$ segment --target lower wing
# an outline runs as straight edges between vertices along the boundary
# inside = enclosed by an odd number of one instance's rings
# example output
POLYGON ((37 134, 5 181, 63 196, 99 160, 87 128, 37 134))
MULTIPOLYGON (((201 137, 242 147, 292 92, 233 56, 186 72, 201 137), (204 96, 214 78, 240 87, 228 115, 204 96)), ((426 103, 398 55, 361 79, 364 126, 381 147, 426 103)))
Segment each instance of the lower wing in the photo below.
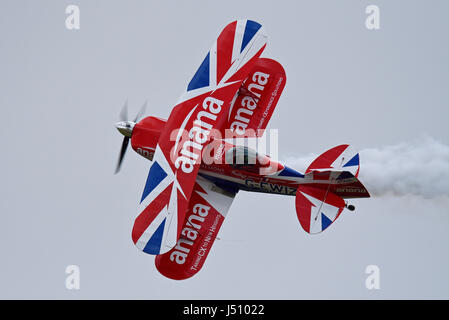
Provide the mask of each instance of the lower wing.
POLYGON ((190 200, 186 216, 180 236, 175 247, 168 252, 157 256, 155 261, 156 266, 160 273, 169 278, 179 280, 190 278, 198 272, 203 265, 214 242, 220 228, 235 196, 235 192, 223 189, 202 177, 198 175, 190 200))

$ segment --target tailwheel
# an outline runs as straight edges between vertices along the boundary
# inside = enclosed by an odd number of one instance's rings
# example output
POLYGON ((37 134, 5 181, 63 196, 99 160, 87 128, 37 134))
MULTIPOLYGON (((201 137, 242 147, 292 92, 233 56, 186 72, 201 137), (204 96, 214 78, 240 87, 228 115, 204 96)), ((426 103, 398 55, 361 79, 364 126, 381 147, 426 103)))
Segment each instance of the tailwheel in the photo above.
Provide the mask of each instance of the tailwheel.
POLYGON ((347 203, 345 203, 345 207, 350 211, 354 211, 355 210, 355 206, 353 205, 351 205, 347 203))

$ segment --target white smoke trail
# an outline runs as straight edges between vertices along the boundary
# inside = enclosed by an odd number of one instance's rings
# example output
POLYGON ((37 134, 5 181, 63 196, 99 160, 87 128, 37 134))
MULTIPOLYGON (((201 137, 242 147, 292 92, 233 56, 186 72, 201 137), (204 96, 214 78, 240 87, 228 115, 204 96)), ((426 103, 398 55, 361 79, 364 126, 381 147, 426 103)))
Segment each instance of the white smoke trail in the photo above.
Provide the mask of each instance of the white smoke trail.
MULTIPOLYGON (((438 141, 430 137, 424 137, 413 141, 385 147, 364 149, 359 152, 361 165, 359 177, 360 181, 366 186, 371 195, 376 196, 381 196, 390 194, 397 195, 418 195, 427 198, 442 196, 449 196, 449 146, 438 141)), ((288 158, 285 162, 300 170, 305 170, 310 163, 318 156, 310 154, 306 156, 298 158, 288 158)))

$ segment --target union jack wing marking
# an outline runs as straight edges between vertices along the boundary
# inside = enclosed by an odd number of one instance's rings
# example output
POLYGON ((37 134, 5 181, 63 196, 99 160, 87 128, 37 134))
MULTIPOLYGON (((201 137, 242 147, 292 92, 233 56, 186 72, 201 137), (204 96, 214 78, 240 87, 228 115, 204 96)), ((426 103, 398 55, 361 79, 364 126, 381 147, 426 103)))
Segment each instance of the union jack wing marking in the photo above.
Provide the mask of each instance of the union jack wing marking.
POLYGON ((250 60, 258 57, 266 45, 267 37, 264 29, 259 23, 249 20, 237 20, 227 25, 213 45, 188 85, 186 90, 180 99, 178 103, 186 101, 203 94, 224 86, 228 83, 238 81, 241 75, 250 72, 245 67, 250 60))
POLYGON ((177 226, 177 218, 176 211, 178 190, 182 191, 176 180, 175 175, 164 155, 157 145, 154 161, 150 169, 140 203, 139 210, 141 213, 136 219, 132 233, 132 237, 133 241, 140 250, 150 254, 159 254, 167 251, 176 244, 176 229, 178 228, 170 228, 171 225, 177 226), (167 203, 166 198, 171 200, 167 203))

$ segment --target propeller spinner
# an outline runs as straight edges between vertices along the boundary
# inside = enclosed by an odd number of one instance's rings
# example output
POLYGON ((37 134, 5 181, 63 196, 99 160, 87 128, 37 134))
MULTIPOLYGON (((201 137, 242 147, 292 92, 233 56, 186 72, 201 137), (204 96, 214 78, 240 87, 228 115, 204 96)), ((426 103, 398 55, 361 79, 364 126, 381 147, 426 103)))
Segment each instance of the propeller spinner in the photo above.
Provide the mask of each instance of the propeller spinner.
POLYGON ((128 116, 128 112, 127 110, 128 106, 128 102, 126 101, 120 113, 120 121, 115 124, 115 126, 122 135, 123 133, 124 137, 115 172, 116 175, 119 171, 125 154, 129 143, 129 141, 132 136, 133 129, 138 120, 144 113, 146 109, 147 102, 144 103, 133 121, 127 120, 128 116))

